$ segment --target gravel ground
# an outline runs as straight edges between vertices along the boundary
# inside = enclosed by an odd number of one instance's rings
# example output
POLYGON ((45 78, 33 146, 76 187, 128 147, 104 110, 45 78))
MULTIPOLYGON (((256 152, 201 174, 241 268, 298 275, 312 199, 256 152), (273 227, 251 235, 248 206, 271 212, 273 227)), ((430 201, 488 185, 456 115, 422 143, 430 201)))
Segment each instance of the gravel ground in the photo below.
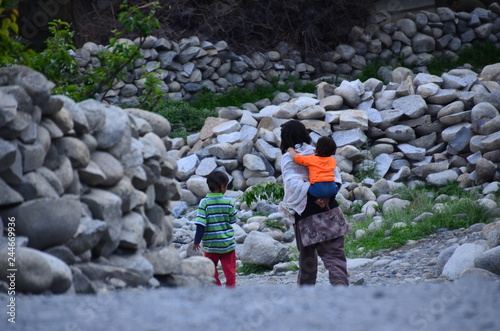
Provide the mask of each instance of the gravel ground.
MULTIPOLYGON (((461 330, 466 331, 483 330, 500 331, 500 282, 486 281, 475 278, 467 278, 451 283, 406 285, 376 287, 295 287, 262 285, 232 289, 218 288, 195 288, 161 289, 142 291, 130 290, 92 296, 85 295, 35 296, 17 296, 16 324, 9 323, 5 314, 0 323, 0 330, 27 330, 31 331, 62 330, 213 330, 354 330, 359 331, 422 330, 461 330)), ((6 302, 7 297, 1 296, 2 302, 6 302)))

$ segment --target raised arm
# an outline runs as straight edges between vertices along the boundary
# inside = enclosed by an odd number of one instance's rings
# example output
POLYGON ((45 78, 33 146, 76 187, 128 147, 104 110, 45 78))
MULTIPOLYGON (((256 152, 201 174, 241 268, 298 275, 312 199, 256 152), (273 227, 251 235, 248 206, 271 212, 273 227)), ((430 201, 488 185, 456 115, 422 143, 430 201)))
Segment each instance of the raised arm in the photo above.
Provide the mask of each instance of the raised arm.
POLYGON ((295 162, 295 157, 297 154, 294 148, 290 147, 287 150, 290 155, 290 156, 295 162))

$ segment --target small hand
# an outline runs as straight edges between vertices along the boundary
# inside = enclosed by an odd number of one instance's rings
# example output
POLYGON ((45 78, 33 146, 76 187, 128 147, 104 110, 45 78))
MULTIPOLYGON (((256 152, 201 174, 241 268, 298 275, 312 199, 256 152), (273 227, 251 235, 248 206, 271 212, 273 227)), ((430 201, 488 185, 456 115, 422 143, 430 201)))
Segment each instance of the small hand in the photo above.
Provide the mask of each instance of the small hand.
POLYGON ((199 244, 193 244, 193 249, 194 251, 198 251, 201 247, 201 245, 199 244))

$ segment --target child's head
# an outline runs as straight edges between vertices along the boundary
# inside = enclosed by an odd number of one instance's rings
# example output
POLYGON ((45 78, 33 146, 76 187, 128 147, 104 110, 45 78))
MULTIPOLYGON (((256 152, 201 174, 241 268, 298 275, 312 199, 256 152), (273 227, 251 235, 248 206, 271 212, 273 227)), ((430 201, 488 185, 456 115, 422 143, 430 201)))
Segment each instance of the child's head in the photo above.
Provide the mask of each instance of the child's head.
POLYGON ((316 155, 320 156, 321 157, 326 157, 334 155, 336 151, 336 144, 334 140, 330 137, 322 137, 318 139, 316 146, 316 155))
POLYGON ((212 193, 218 192, 220 193, 224 193, 227 188, 228 182, 229 184, 229 179, 227 175, 223 172, 219 171, 215 171, 213 172, 207 176, 207 184, 209 188, 212 193))

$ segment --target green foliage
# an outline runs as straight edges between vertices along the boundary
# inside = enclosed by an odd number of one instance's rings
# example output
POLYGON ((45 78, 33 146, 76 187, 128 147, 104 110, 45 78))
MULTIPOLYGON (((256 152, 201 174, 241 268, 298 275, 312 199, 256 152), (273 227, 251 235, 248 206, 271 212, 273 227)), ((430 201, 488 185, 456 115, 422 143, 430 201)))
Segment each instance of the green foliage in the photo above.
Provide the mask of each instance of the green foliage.
POLYGON ((280 185, 272 182, 268 182, 254 186, 245 191, 239 199, 244 202, 249 206, 253 203, 263 200, 268 202, 277 204, 283 199, 284 195, 284 188, 280 185))
POLYGON ((355 240, 355 231, 359 229, 366 229, 372 220, 368 220, 364 222, 351 222, 354 231, 346 236, 346 254, 350 257, 370 257, 376 255, 379 250, 399 248, 409 240, 416 240, 426 237, 442 228, 450 230, 468 227, 476 223, 490 223, 493 219, 484 207, 478 204, 474 192, 469 192, 459 188, 454 183, 440 189, 424 185, 413 187, 404 187, 395 191, 396 195, 411 202, 410 206, 402 210, 391 211, 382 215, 384 220, 382 228, 355 240), (433 197, 436 193, 441 194, 456 192, 452 199, 446 200, 441 208, 434 208, 436 203, 433 197), (432 212, 432 216, 419 222, 412 222, 415 218, 425 212, 432 212), (397 222, 404 222, 408 225, 403 228, 390 228, 397 222))
POLYGON ((255 274, 263 274, 268 271, 269 271, 269 269, 263 266, 255 264, 247 263, 243 263, 237 270, 238 274, 246 275, 255 274))
POLYGON ((145 86, 141 94, 138 98, 139 104, 138 108, 149 110, 155 110, 158 104, 165 96, 166 92, 161 89, 162 81, 160 77, 156 73, 152 72, 149 72, 142 76, 145 80, 145 86))
POLYGON ((64 93, 68 91, 78 91, 80 82, 79 66, 69 52, 76 49, 72 43, 74 34, 70 29, 70 24, 59 19, 49 23, 49 30, 52 35, 46 42, 46 49, 32 58, 29 64, 32 68, 41 72, 51 81, 55 83, 56 86, 54 90, 55 93, 64 93))
MULTIPOLYGON (((46 42, 46 49, 38 54, 31 52, 24 51, 24 46, 10 38, 9 49, 0 51, 0 64, 25 64, 39 71, 56 84, 55 93, 65 94, 77 101, 92 98, 98 93, 102 93, 104 98, 116 81, 124 78, 127 73, 127 67, 140 57, 139 49, 146 36, 151 35, 154 30, 159 27, 159 22, 154 16, 159 5, 158 1, 150 3, 139 8, 128 5, 126 0, 120 7, 121 11, 118 16, 118 20, 123 26, 120 31, 114 31, 114 37, 110 39, 109 46, 97 55, 100 62, 82 74, 79 70, 79 66, 70 53, 76 49, 73 43, 74 32, 70 31, 70 24, 59 20, 54 21, 49 23, 49 29, 52 35, 46 42), (139 35, 139 45, 124 42, 117 37, 126 32, 132 32, 139 35), (14 50, 19 53, 12 57, 14 50), (144 14, 143 10, 150 10, 144 14)), ((152 77, 146 76, 146 88, 140 101, 144 106, 154 107, 162 95, 156 87, 158 82, 152 77)), ((3 10, 0 6, 0 15, 3 10)))
POLYGON ((17 7, 19 0, 14 0, 6 1, 0 0, 0 67, 12 65, 26 64, 26 59, 32 58, 35 53, 26 49, 26 47, 18 40, 17 36, 19 29, 17 22, 19 14, 17 7))
POLYGON ((358 181, 361 182, 367 178, 370 178, 375 180, 380 179, 381 176, 379 174, 377 168, 377 163, 373 160, 363 160, 359 165, 356 170, 355 176, 358 181))
POLYGON ((153 110, 156 113, 165 117, 170 122, 172 129, 171 137, 179 137, 186 138, 189 134, 200 131, 207 117, 216 117, 218 113, 214 110, 204 109, 199 109, 194 107, 189 103, 179 100, 173 100, 159 99, 153 110))
POLYGON ((363 82, 371 78, 378 78, 378 72, 380 68, 388 65, 388 63, 380 58, 376 58, 376 59, 369 63, 364 67, 362 69, 361 73, 356 76, 355 79, 358 79, 363 82))
POLYGON ((475 44, 469 47, 462 48, 458 53, 458 58, 456 59, 447 56, 435 57, 428 67, 429 73, 440 76, 443 73, 461 66, 467 63, 471 65, 473 68, 480 69, 487 65, 488 65, 500 62, 500 48, 497 48, 492 42, 487 42, 483 44, 475 44))
POLYGON ((281 221, 277 220, 272 220, 268 219, 264 221, 264 223, 267 228, 271 228, 278 229, 284 232, 286 231, 286 229, 284 225, 283 225, 281 221))
POLYGON ((265 85, 259 85, 253 90, 236 87, 231 88, 223 94, 217 94, 205 88, 198 92, 192 102, 192 106, 199 109, 215 109, 219 107, 239 106, 245 103, 253 103, 259 100, 266 99, 273 99, 277 91, 282 92, 286 92, 291 87, 293 87, 295 92, 302 92, 313 93, 316 89, 315 85, 311 83, 306 83, 294 78, 290 78, 284 84, 280 83, 276 80, 269 84, 265 85))

